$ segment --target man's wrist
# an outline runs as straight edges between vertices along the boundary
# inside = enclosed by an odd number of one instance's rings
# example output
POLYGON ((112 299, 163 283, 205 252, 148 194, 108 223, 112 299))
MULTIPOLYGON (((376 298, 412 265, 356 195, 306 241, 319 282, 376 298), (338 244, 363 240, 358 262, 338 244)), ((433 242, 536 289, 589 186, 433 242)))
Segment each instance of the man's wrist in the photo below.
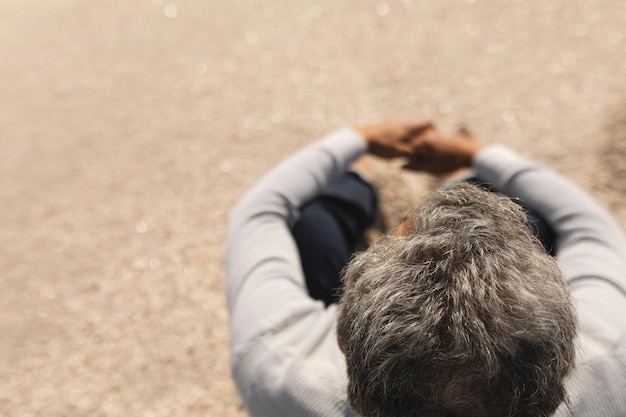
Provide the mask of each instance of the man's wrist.
POLYGON ((487 144, 477 140, 473 140, 470 142, 468 142, 468 151, 467 149, 468 164, 469 166, 473 165, 474 161, 479 153, 488 146, 487 145, 487 144))
POLYGON ((367 126, 353 126, 352 129, 355 132, 360 136, 365 143, 366 147, 366 152, 370 152, 373 140, 373 138, 371 134, 371 131, 369 131, 367 126))

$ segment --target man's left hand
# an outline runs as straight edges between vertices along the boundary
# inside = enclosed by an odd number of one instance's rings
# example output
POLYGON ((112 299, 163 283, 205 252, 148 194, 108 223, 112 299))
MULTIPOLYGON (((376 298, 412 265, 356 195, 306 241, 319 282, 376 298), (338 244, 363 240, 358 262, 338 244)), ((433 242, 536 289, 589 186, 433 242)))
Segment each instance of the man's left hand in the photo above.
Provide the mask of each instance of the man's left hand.
POLYGON ((410 156, 412 152, 412 143, 416 138, 434 127, 432 121, 412 122, 390 122, 390 121, 356 127, 355 130, 364 137, 368 145, 368 152, 382 158, 390 158, 410 156))

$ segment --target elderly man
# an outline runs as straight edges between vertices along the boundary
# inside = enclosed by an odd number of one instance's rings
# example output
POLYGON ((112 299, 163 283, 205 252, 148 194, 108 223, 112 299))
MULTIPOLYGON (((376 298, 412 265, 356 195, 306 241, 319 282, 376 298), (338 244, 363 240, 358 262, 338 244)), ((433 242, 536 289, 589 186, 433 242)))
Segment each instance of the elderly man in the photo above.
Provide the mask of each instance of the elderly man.
POLYGON ((254 417, 352 416, 377 417, 422 416, 625 416, 626 408, 626 240, 617 222, 584 192, 558 175, 502 146, 490 146, 462 136, 441 134, 431 123, 381 123, 360 128, 340 130, 296 153, 261 179, 239 202, 230 219, 227 255, 228 298, 231 317, 231 349, 234 380, 249 412, 254 417), (353 256, 363 232, 376 218, 377 202, 373 187, 349 167, 365 152, 384 158, 405 157, 405 169, 441 174, 472 167, 481 186, 464 183, 435 191, 424 199, 391 234, 353 256))

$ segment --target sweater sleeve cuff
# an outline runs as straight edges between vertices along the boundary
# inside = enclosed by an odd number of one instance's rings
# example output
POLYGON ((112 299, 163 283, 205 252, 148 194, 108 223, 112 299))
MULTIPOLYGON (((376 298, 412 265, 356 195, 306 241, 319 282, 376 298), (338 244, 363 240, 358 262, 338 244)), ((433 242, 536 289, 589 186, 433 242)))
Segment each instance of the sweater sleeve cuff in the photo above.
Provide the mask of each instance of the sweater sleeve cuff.
POLYGON ((493 184, 497 188, 504 186, 511 178, 521 171, 536 166, 533 162, 520 156, 512 150, 502 145, 490 145, 479 152, 474 159, 473 163, 473 167, 478 177, 493 184))
POLYGON ((356 160, 360 156, 367 151, 367 143, 363 137, 355 130, 349 127, 344 127, 333 132, 326 136, 323 140, 324 145, 326 145, 338 151, 342 155, 346 155, 348 159, 356 160))

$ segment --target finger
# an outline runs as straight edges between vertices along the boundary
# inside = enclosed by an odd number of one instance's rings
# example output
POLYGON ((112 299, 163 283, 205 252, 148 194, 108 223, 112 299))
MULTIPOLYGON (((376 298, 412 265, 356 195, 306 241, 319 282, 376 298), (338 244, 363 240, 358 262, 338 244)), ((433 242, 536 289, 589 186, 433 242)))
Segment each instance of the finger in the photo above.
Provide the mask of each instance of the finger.
POLYGON ((472 136, 472 135, 469 129, 464 125, 460 125, 457 130, 457 134, 460 136, 468 138, 471 138, 472 136))
POLYGON ((420 130, 412 130, 405 134, 402 141, 406 143, 414 144, 419 142, 423 139, 430 137, 435 130, 431 128, 420 130))
POLYGON ((408 158, 406 162, 402 165, 401 169, 416 171, 428 171, 429 165, 430 165, 426 159, 419 155, 413 154, 411 158, 408 158))
POLYGON ((414 151, 413 147, 411 144, 407 143, 399 143, 396 145, 396 149, 400 157, 401 156, 406 156, 408 157, 413 155, 414 151))
POLYGON ((427 172, 430 170, 429 169, 421 164, 412 161, 409 162, 401 166, 401 169, 404 170, 418 172, 427 172))
POLYGON ((407 135, 412 136, 416 136, 421 134, 431 129, 436 128, 433 122, 429 120, 424 120, 426 121, 415 122, 407 124, 406 129, 407 135))
POLYGON ((418 167, 412 162, 410 161, 406 163, 400 166, 402 170, 417 171, 418 169, 418 167))

